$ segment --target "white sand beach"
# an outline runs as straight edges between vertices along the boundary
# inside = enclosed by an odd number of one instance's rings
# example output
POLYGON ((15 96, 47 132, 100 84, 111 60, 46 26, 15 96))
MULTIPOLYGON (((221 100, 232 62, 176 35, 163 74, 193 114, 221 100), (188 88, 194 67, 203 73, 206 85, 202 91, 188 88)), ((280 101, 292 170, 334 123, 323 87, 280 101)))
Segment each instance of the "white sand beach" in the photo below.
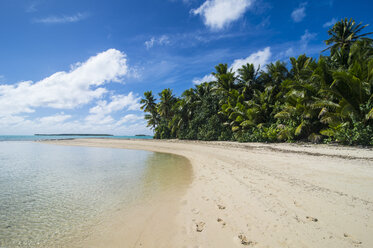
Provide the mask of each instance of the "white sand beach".
POLYGON ((176 154, 186 157, 190 161, 193 171, 193 180, 185 191, 178 191, 160 199, 149 206, 140 207, 115 219, 110 227, 105 233, 88 238, 82 243, 83 247, 271 247, 339 247, 373 247, 373 150, 369 149, 322 145, 278 144, 263 144, 224 142, 211 142, 143 140, 96 139, 78 139, 74 140, 46 141, 43 143, 74 146, 106 147, 144 150, 176 154))

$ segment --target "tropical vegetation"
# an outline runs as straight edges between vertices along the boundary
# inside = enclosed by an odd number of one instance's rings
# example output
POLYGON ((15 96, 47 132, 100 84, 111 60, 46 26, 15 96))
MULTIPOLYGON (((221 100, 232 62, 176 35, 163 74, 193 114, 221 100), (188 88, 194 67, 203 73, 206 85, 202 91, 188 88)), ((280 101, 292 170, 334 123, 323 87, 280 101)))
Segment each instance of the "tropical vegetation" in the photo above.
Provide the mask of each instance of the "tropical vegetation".
POLYGON ((180 97, 176 97, 171 89, 164 89, 157 100, 151 91, 145 92, 141 102, 149 128, 154 129, 154 137, 158 139, 227 140, 246 142, 279 142, 308 141, 317 143, 322 142, 335 142, 352 145, 373 145, 373 40, 367 36, 373 33, 361 33, 367 26, 350 19, 341 19, 328 32, 330 38, 325 41, 329 55, 322 55, 317 59, 303 55, 291 57, 289 65, 280 61, 268 64, 262 69, 250 64, 246 64, 236 71, 229 69, 227 64, 215 65, 214 81, 206 82, 184 91, 180 97))

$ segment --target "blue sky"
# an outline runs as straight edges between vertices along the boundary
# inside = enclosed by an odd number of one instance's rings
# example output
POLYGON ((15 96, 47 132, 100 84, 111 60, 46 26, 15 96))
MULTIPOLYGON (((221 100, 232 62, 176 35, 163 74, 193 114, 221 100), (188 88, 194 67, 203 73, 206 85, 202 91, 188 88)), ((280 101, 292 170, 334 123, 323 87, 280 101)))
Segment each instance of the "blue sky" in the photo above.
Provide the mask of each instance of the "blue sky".
MULTIPOLYGON (((323 42, 327 37, 327 31, 335 21, 345 17, 351 17, 366 24, 372 24, 373 1, 338 1, 334 0, 306 1, 234 0, 142 0, 136 1, 114 0, 99 1, 91 0, 29 0, 1 0, 0 5, 0 134, 19 134, 77 132, 91 133, 95 132, 128 135, 140 133, 152 134, 143 119, 143 114, 139 108, 139 100, 145 90, 152 90, 155 94, 166 88, 172 88, 176 95, 202 81, 211 79, 211 73, 217 63, 227 63, 234 70, 248 62, 264 67, 267 63, 279 60, 287 62, 289 56, 296 56, 303 53, 317 58, 325 46, 323 42)), ((367 30, 372 31, 371 25, 367 30)))

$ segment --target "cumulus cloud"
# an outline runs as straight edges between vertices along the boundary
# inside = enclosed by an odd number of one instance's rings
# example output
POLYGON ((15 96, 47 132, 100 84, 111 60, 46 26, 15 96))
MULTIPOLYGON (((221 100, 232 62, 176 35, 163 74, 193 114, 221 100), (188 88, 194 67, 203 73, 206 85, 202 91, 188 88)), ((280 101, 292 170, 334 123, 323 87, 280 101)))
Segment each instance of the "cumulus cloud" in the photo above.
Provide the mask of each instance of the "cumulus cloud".
POLYGON ((337 21, 337 19, 336 18, 332 18, 331 20, 323 24, 323 28, 325 28, 333 26, 337 21))
POLYGON ((235 72, 242 67, 242 66, 248 64, 246 63, 254 64, 254 65, 257 69, 260 65, 262 67, 268 63, 271 57, 271 54, 270 47, 266 47, 265 49, 257 51, 258 52, 253 53, 247 57, 243 59, 235 59, 230 68, 235 72))
POLYGON ((170 44, 170 40, 168 36, 167 35, 163 35, 158 38, 152 37, 151 38, 151 39, 147 41, 144 42, 146 43, 144 43, 147 49, 149 49, 153 47, 155 45, 166 45, 170 44))
POLYGON ((37 82, 27 81, 11 85, 7 84, 0 84, 0 132, 8 134, 58 133, 109 133, 127 135, 142 133, 150 134, 140 108, 140 97, 132 92, 125 94, 118 94, 114 91, 108 91, 105 86, 111 82, 122 82, 130 72, 125 54, 115 49, 110 49, 89 58, 88 60, 71 65, 70 70, 58 72, 37 82), (59 112, 46 116, 40 116, 39 108, 47 108, 49 112, 54 109, 59 112), (60 111, 69 108, 69 114, 60 111), (91 104, 95 102, 93 106, 87 104, 91 104), (86 109, 87 105, 91 108, 86 109))
POLYGON ((84 13, 77 13, 77 14, 69 16, 63 15, 65 16, 51 16, 44 18, 36 19, 33 21, 37 23, 50 24, 56 24, 71 23, 78 22, 87 18, 88 16, 88 14, 84 13))
POLYGON ((27 81, 12 85, 0 85, 0 116, 11 115, 22 113, 31 113, 35 111, 35 108, 43 106, 58 109, 71 109, 90 102, 95 99, 102 97, 107 91, 102 85, 109 82, 120 82, 123 76, 127 73, 128 69, 126 55, 118 50, 110 49, 91 57, 85 62, 75 64, 69 72, 62 71, 55 73, 48 77, 37 82, 27 81))
POLYGON ((293 10, 293 12, 291 14, 291 18, 292 18, 294 22, 301 22, 304 18, 306 15, 306 13, 305 12, 307 3, 301 3, 299 7, 293 10))
POLYGON ((191 10, 191 13, 202 16, 204 20, 204 24, 212 29, 216 30, 224 28, 227 25, 240 18, 245 12, 248 8, 252 6, 254 0, 206 0, 199 8, 191 10))
POLYGON ((114 95, 110 97, 112 101, 108 102, 104 100, 98 102, 96 106, 91 108, 89 111, 90 115, 87 116, 85 120, 89 122, 99 123, 103 124, 110 123, 114 122, 114 119, 109 115, 112 113, 124 110, 124 109, 129 110, 140 110, 140 103, 139 105, 140 98, 133 94, 131 91, 128 95, 114 95))
POLYGON ((113 112, 119 111, 127 107, 129 111, 130 110, 139 110, 140 106, 139 102, 140 98, 134 95, 132 91, 127 95, 115 95, 111 96, 111 102, 103 101, 99 101, 97 105, 88 111, 92 114, 109 114, 113 112))
POLYGON ((202 83, 207 82, 215 81, 216 79, 216 77, 210 74, 211 75, 205 75, 204 77, 200 78, 196 78, 193 80, 193 84, 198 85, 202 83))

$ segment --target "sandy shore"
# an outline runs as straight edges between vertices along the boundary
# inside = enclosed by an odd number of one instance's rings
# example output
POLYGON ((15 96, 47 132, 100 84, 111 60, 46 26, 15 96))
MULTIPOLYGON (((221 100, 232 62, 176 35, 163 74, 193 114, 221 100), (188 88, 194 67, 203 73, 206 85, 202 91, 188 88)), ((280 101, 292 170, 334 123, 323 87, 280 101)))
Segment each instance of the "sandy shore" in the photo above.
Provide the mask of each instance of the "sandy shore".
POLYGON ((144 215, 139 208, 131 215, 132 219, 143 219, 142 224, 134 229, 128 229, 128 220, 117 221, 110 236, 99 237, 88 246, 105 247, 326 247, 373 247, 373 149, 348 148, 322 145, 260 144, 242 144, 230 142, 200 142, 102 139, 82 139, 62 141, 45 141, 52 144, 137 149, 177 154, 189 159, 193 169, 193 180, 187 189, 181 195, 162 200, 152 212, 144 215), (121 227, 120 223, 127 223, 127 228, 121 227))

